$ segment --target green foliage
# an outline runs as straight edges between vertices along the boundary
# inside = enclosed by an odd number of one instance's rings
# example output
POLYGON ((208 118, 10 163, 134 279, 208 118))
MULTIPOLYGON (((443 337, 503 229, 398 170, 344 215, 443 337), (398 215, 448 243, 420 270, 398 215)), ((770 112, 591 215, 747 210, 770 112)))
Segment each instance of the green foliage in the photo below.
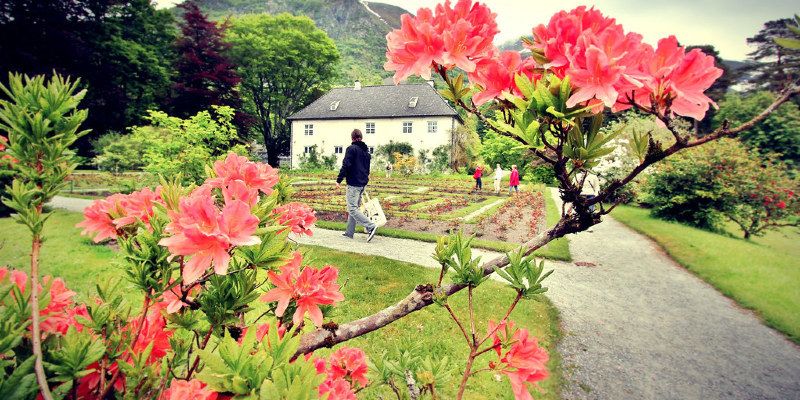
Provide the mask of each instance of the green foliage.
POLYGON ((747 44, 756 49, 748 55, 747 63, 742 70, 750 73, 749 81, 759 90, 779 91, 790 86, 796 78, 800 69, 800 49, 783 46, 780 41, 774 40, 780 38, 791 38, 796 33, 792 30, 794 21, 788 17, 775 20, 767 21, 759 32, 752 37, 747 38, 747 44))
MULTIPOLYGON (((779 107, 763 121, 751 128, 740 133, 739 136, 745 144, 752 148, 757 148, 764 155, 771 153, 780 154, 781 161, 794 170, 800 169, 800 108, 796 103, 786 102, 779 107)), ((717 124, 725 120, 731 122, 732 126, 736 126, 749 120, 757 115, 765 108, 775 100, 775 94, 767 92, 759 92, 744 96, 734 93, 728 94, 720 104, 720 109, 713 119, 717 124)))
POLYGON ((536 183, 553 184, 555 181, 555 172, 552 166, 546 165, 540 165, 538 166, 530 167, 530 172, 525 173, 524 177, 532 182, 536 183))
POLYGON ((505 253, 509 260, 509 264, 505 269, 501 269, 494 267, 495 272, 501 277, 510 283, 508 284, 524 298, 528 298, 538 300, 538 297, 532 297, 547 292, 547 288, 542 286, 541 282, 553 273, 553 269, 542 275, 544 267, 544 259, 537 265, 534 255, 532 254, 525 256, 524 252, 524 248, 520 247, 518 250, 505 253))
POLYGON ((67 184, 63 181, 76 166, 68 147, 87 131, 78 132, 79 125, 86 119, 87 110, 76 110, 86 91, 75 93, 78 84, 56 75, 46 83, 43 75, 31 78, 17 74, 9 74, 9 87, 0 84, 0 88, 8 100, 0 100, 0 129, 7 134, 8 144, 4 154, 17 161, 14 165, 15 178, 9 191, 10 198, 3 198, 3 203, 15 211, 17 220, 27 226, 34 235, 38 236, 48 215, 41 212, 41 207, 48 202, 67 184))
POLYGON ((675 155, 665 161, 648 180, 645 201, 653 206, 653 215, 661 218, 683 222, 705 229, 719 230, 723 221, 728 218, 738 224, 747 237, 761 234, 780 225, 797 224, 796 212, 800 210, 797 194, 800 190, 797 180, 791 179, 783 169, 768 159, 764 160, 748 152, 746 147, 734 139, 723 139, 716 142, 675 155))
POLYGON ((521 170, 532 161, 531 153, 519 148, 519 142, 512 138, 500 135, 493 131, 488 131, 484 137, 483 144, 478 152, 488 166, 494 166, 498 163, 506 169, 510 169, 510 165, 517 165, 521 170))
POLYGON ((111 132, 98 139, 94 144, 97 156, 91 161, 99 170, 110 171, 116 173, 126 171, 142 169, 145 165, 144 159, 144 155, 147 145, 134 135, 121 135, 115 132, 111 132))
POLYGON ((330 87, 340 56, 332 40, 307 17, 295 17, 285 13, 277 16, 251 14, 231 19, 232 27, 229 31, 228 39, 232 44, 231 57, 239 67, 237 72, 242 79, 241 88, 246 111, 258 120, 252 127, 262 135, 268 154, 269 165, 277 166, 278 156, 289 151, 290 125, 286 118, 314 100, 330 87))
POLYGON ((386 144, 377 146, 375 151, 377 155, 383 157, 387 159, 393 164, 397 162, 397 160, 395 157, 395 153, 398 153, 402 155, 409 156, 413 156, 413 148, 411 144, 407 142, 395 142, 391 140, 386 144))
POLYGON ((450 154, 451 150, 449 145, 441 145, 432 150, 433 160, 430 167, 432 173, 441 173, 448 169, 450 164, 450 154))
POLYGON ((373 360, 369 361, 370 368, 377 375, 376 379, 379 384, 387 385, 399 392, 407 393, 414 392, 419 396, 423 396, 428 393, 440 393, 445 383, 450 381, 456 371, 452 362, 447 355, 441 357, 429 355, 419 356, 422 350, 418 342, 401 346, 396 344, 392 351, 388 351, 373 360), (407 391, 400 391, 401 387, 405 387, 407 391))
POLYGON ((232 124, 233 110, 228 107, 215 107, 213 114, 207 111, 203 111, 188 119, 175 118, 159 111, 151 111, 148 117, 151 125, 135 127, 132 131, 132 140, 139 142, 144 148, 145 171, 172 179, 180 174, 185 183, 194 182, 199 184, 205 177, 205 166, 231 152, 243 155, 247 154, 245 146, 234 144, 238 133, 232 124))
POLYGON ((305 153, 300 156, 299 165, 299 169, 307 171, 314 170, 336 170, 337 156, 333 154, 327 156, 318 154, 317 145, 312 145, 309 153, 305 153))

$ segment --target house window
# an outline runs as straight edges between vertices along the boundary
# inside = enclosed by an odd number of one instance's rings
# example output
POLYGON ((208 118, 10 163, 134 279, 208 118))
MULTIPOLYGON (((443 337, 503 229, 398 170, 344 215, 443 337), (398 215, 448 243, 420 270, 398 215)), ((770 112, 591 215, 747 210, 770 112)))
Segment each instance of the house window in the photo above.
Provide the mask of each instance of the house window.
POLYGON ((304 130, 304 134, 307 135, 313 135, 313 124, 305 124, 304 130))
POLYGON ((304 149, 304 154, 308 154, 312 152, 313 150, 313 146, 305 146, 304 149))
POLYGON ((341 146, 335 146, 334 149, 334 153, 337 154, 342 154, 343 152, 343 147, 341 146))
POLYGON ((369 147, 369 154, 374 154, 374 147, 369 147))
POLYGON ((427 124, 428 129, 428 133, 436 133, 437 131, 438 126, 437 125, 437 121, 428 121, 427 124))
POLYGON ((413 123, 409 121, 405 121, 407 122, 403 122, 403 133, 412 133, 412 125, 413 123))
POLYGON ((375 123, 373 122, 366 122, 365 133, 366 134, 375 134, 375 123))

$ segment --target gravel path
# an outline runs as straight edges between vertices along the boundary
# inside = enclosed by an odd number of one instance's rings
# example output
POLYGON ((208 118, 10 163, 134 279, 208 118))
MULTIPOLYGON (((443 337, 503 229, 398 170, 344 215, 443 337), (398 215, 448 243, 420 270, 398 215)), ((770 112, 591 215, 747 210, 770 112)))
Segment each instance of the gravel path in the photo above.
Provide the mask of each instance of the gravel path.
MULTIPOLYGON (((585 232, 569 236, 571 252, 576 263, 547 262, 545 266, 556 270, 544 284, 549 287, 548 296, 560 311, 564 337, 559 346, 565 378, 569 381, 561 396, 566 399, 800 399, 800 349, 777 332, 761 324, 760 320, 675 263, 653 242, 606 216, 604 222, 585 232)), ((377 255, 434 268, 439 268, 430 257, 435 244, 377 236, 367 244, 365 234, 356 234, 355 239, 342 238, 340 232, 314 228, 314 237, 301 237, 300 242, 364 254, 377 255)), ((57 197, 52 204, 56 207, 79 211, 91 201, 57 197)), ((490 260, 496 253, 476 250, 475 254, 490 260)))
POLYGON ((559 346, 566 378, 571 382, 564 390, 564 398, 575 399, 800 399, 800 349, 777 332, 761 324, 759 319, 674 262, 658 245, 607 216, 591 231, 568 236, 574 262, 593 263, 595 267, 555 262, 556 271, 549 280, 548 296, 561 312, 564 336, 559 346))

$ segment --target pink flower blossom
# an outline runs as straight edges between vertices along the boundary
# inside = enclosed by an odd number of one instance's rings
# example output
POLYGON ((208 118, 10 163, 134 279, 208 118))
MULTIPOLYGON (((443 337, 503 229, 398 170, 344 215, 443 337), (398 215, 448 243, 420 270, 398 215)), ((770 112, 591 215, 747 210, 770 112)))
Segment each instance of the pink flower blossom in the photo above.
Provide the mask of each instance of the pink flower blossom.
POLYGON ((427 79, 431 77, 430 68, 436 64, 448 69, 457 67, 467 72, 476 71, 477 60, 490 56, 495 50, 492 43, 495 36, 499 31, 494 14, 485 5, 467 0, 459 0, 455 7, 450 7, 450 0, 444 3, 437 6, 435 16, 429 8, 420 8, 415 18, 405 13, 401 18, 401 29, 394 30, 387 35, 387 61, 383 67, 388 71, 395 71, 394 79, 395 85, 415 74, 427 79))
POLYGON ((508 377, 512 386, 512 390, 517 400, 533 400, 528 389, 528 384, 534 386, 543 391, 535 382, 543 380, 549 376, 546 370, 545 365, 549 358, 544 349, 538 347, 538 340, 529 334, 527 330, 523 328, 514 331, 514 322, 507 323, 503 322, 498 326, 489 320, 488 330, 494 342, 495 350, 500 357, 499 364, 494 365, 500 372, 508 377), (506 344, 508 349, 503 355, 503 350, 500 344, 506 344))
POLYGON ((330 363, 330 368, 328 371, 329 376, 333 379, 348 377, 354 386, 357 384, 365 388, 369 381, 366 376, 367 370, 366 355, 362 349, 358 348, 351 348, 345 346, 333 352, 329 357, 330 363))
POLYGON ((170 384, 169 388, 163 392, 159 399, 162 400, 217 400, 218 393, 206 388, 206 384, 196 379, 188 381, 173 379, 170 384))
POLYGON ((173 255, 193 256, 184 266, 183 272, 184 284, 190 284, 200 278, 213 263, 215 274, 226 275, 230 261, 229 249, 234 246, 246 246, 260 244, 260 239, 252 234, 257 230, 259 219, 250 212, 250 206, 239 200, 233 200, 220 211, 215 204, 213 196, 207 195, 203 188, 197 195, 181 198, 178 212, 172 211, 168 213, 171 220, 164 230, 175 235, 160 240, 159 244, 167 247, 173 255))
POLYGON ((276 316, 281 317, 291 301, 295 301, 297 308, 292 319, 294 324, 299 324, 307 312, 312 322, 318 327, 322 325, 323 316, 319 305, 333 304, 345 298, 338 290, 340 286, 334 282, 338 279, 338 268, 329 266, 320 270, 307 266, 301 270, 302 259, 299 253, 295 253, 293 259, 280 269, 280 273, 268 272, 268 278, 275 287, 259 298, 264 302, 278 301, 276 316))
POLYGON ((217 176, 214 178, 208 178, 205 182, 213 187, 220 188, 228 186, 234 181, 242 181, 249 189, 256 189, 268 195, 272 193, 272 187, 280 180, 277 171, 267 164, 251 162, 247 157, 238 155, 234 153, 230 153, 224 161, 215 161, 213 169, 217 176))
POLYGON ((125 196, 121 194, 116 194, 103 199, 94 200, 91 205, 84 209, 84 220, 75 226, 85 228, 80 235, 86 234, 91 237, 94 233, 94 242, 97 243, 107 238, 116 239, 117 235, 117 228, 113 222, 113 220, 125 214, 120 203, 125 196))
POLYGON ((515 51, 505 51, 497 57, 486 58, 482 59, 477 62, 478 68, 472 73, 468 74, 470 81, 480 86, 484 89, 473 96, 472 100, 476 105, 480 105, 492 99, 501 97, 503 92, 507 92, 520 95, 519 89, 516 86, 515 79, 515 75, 520 74, 524 74, 529 80, 534 81, 539 79, 541 75, 532 73, 535 66, 533 59, 529 58, 523 61, 519 53, 515 51))
POLYGON ((338 379, 332 380, 327 379, 317 388, 321 398, 324 394, 328 395, 327 400, 358 400, 354 392, 351 387, 350 383, 343 379, 338 379))
POLYGON ((307 205, 296 202, 283 205, 277 208, 272 211, 271 215, 277 215, 277 223, 288 227, 294 234, 305 234, 309 236, 313 235, 311 229, 314 225, 316 220, 315 211, 307 205))

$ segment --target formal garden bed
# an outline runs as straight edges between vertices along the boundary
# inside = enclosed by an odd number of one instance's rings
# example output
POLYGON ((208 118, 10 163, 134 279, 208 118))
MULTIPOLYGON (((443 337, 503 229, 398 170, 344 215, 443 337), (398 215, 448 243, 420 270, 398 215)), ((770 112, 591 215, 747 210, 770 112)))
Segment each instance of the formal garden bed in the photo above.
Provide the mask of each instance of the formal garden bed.
MULTIPOLYGON (((521 244, 545 229, 545 199, 543 186, 532 186, 518 193, 511 194, 502 190, 498 194, 486 189, 476 193, 473 181, 451 177, 389 177, 372 178, 367 189, 370 196, 379 199, 387 219, 386 229, 420 232, 441 235, 460 230, 484 240, 521 244)), ((320 174, 292 173, 294 184, 293 200, 305 203, 315 209, 318 220, 328 222, 345 223, 347 219, 344 191, 332 185, 336 178, 335 174, 320 174)))

